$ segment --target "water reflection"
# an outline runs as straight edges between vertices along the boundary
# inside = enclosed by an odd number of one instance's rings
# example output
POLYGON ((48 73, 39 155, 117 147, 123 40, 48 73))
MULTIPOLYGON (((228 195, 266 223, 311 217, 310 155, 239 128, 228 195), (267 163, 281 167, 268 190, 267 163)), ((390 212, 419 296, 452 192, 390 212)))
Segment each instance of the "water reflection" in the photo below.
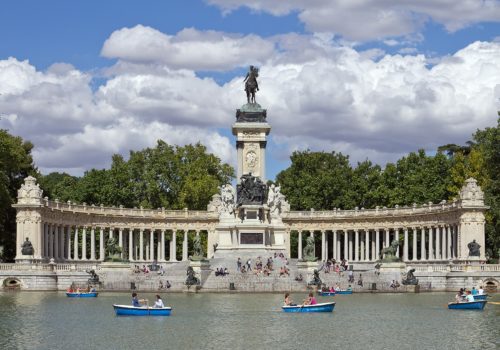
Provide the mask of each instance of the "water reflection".
MULTIPOLYGON (((245 349, 253 348, 292 349, 304 348, 325 349, 337 348, 352 349, 496 349, 499 344, 498 306, 488 305, 483 312, 473 311, 447 310, 446 303, 453 298, 453 294, 434 293, 418 294, 360 294, 333 297, 337 304, 333 313, 319 314, 290 314, 281 312, 282 294, 164 294, 164 302, 174 307, 173 316, 164 318, 138 317, 115 317, 112 307, 113 303, 130 304, 130 294, 105 293, 94 299, 66 298, 63 293, 18 292, 14 293, 0 293, 0 349, 83 349, 106 348, 133 349, 167 348, 176 349, 214 349, 218 348, 245 349)), ((154 301, 154 294, 141 294, 140 297, 154 301)), ((292 299, 299 301, 304 298, 304 294, 294 294, 292 299)), ((500 300, 500 295, 493 300, 500 300)), ((329 298, 318 298, 325 301, 329 298)))

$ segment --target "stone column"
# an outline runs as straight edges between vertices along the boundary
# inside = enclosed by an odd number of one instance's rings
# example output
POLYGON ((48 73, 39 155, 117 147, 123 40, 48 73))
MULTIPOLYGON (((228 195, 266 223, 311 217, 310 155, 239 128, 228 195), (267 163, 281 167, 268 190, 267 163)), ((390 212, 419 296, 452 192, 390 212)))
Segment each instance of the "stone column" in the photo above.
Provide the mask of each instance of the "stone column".
POLYGON ((144 230, 145 229, 141 228, 139 230, 139 261, 144 261, 144 238, 143 236, 144 230))
POLYGON ((326 259, 325 254, 326 250, 326 246, 325 242, 326 238, 325 235, 325 231, 323 230, 321 231, 322 235, 322 246, 321 257, 321 261, 325 261, 326 259))
POLYGON ((65 246, 64 242, 65 238, 65 228, 63 225, 59 225, 59 254, 58 252, 59 258, 60 260, 64 260, 65 258, 64 250, 65 246))
POLYGON ((456 243, 456 232, 455 225, 451 225, 450 229, 451 231, 451 255, 452 259, 455 259, 456 257, 455 251, 456 243))
POLYGON ((84 226, 82 232, 82 247, 81 252, 82 256, 82 260, 87 260, 86 242, 87 231, 88 227, 86 226, 84 226))
POLYGON ((162 261, 161 250, 161 236, 162 230, 159 230, 157 235, 157 239, 156 254, 156 258, 158 262, 162 261))
POLYGON ((349 234, 349 230, 347 231, 348 233, 349 248, 349 252, 348 257, 349 255, 348 261, 351 262, 353 261, 353 238, 354 238, 352 234, 349 234))
POLYGON ((129 261, 135 261, 134 256, 133 236, 133 233, 134 229, 130 228, 128 230, 129 235, 128 236, 128 257, 129 261))
POLYGON ((161 250, 161 261, 166 261, 165 256, 165 230, 162 229, 160 232, 161 250))
POLYGON ((55 260, 58 260, 59 258, 59 225, 54 225, 54 236, 53 240, 54 244, 53 251, 53 256, 55 260))
POLYGON ((44 248, 43 257, 46 258, 49 256, 49 224, 45 223, 44 224, 44 248))
POLYGON ((93 225, 91 228, 91 233, 90 240, 91 245, 90 249, 91 249, 90 255, 90 259, 93 261, 97 260, 96 259, 95 248, 95 228, 93 225))
POLYGON ((441 250, 441 225, 437 225, 439 226, 436 226, 436 248, 435 252, 436 260, 440 260, 442 259, 441 250))
POLYGON ((182 253, 182 261, 187 261, 188 255, 188 230, 184 230, 183 248, 182 253))
POLYGON ((68 256, 68 260, 72 260, 73 259, 73 255, 71 251, 72 250, 71 231, 72 226, 68 226, 68 256))
POLYGON ((447 238, 446 251, 446 255, 447 259, 451 259, 452 258, 451 253, 451 230, 450 225, 446 225, 447 238))
POLYGON ((421 249, 420 260, 422 261, 426 260, 426 252, 425 243, 426 237, 425 228, 423 225, 421 228, 421 238, 420 251, 421 249))
POLYGON ((65 243, 66 235, 65 231, 66 229, 65 225, 60 225, 59 228, 59 254, 60 260, 66 260, 65 247, 65 243))
POLYGON ((77 225, 75 225, 74 237, 73 246, 73 250, 74 260, 79 260, 78 245, 79 237, 79 226, 77 225))
POLYGON ((372 231, 374 232, 370 232, 371 246, 371 261, 375 261, 377 260, 376 249, 375 236, 376 238, 376 230, 372 231))
POLYGON ((114 227, 110 227, 109 232, 109 239, 113 238, 114 240, 114 227))
POLYGON ((344 244, 344 248, 342 258, 346 260, 348 259, 348 234, 347 230, 343 230, 344 244))
POLYGON ((52 231, 53 227, 52 224, 49 224, 49 259, 54 257, 54 236, 52 235, 52 231))
POLYGON ((388 228, 384 228, 385 232, 385 237, 384 248, 387 248, 390 244, 390 233, 388 228))
POLYGON ((412 229, 413 239, 413 244, 412 261, 416 261, 417 259, 417 227, 413 227, 412 229))
POLYGON ((365 234, 365 252, 364 261, 369 261, 370 259, 370 232, 369 228, 364 230, 365 234))
POLYGON ((155 230, 153 229, 151 229, 150 232, 150 259, 151 261, 155 260, 154 249, 154 234, 155 230))
POLYGON ((105 249, 104 250, 105 227, 99 227, 99 259, 100 261, 104 261, 105 249))
POLYGON ((355 230, 354 231, 354 256, 353 261, 359 261, 359 230, 357 229, 355 230))
POLYGON ((359 260, 357 261, 361 261, 365 260, 365 242, 363 239, 364 234, 363 232, 359 232, 359 248, 358 246, 359 252, 359 260))
POLYGON ((403 256, 403 261, 406 262, 408 261, 408 228, 406 227, 404 227, 404 239, 403 256))
POLYGON ((332 254, 333 259, 337 260, 339 257, 338 252, 338 248, 337 231, 335 230, 333 230, 333 239, 332 254))
POLYGON ((302 231, 300 228, 298 231, 298 259, 301 260, 302 258, 302 231))
POLYGON ((177 261, 176 254, 176 237, 177 229, 173 229, 172 232, 171 248, 170 261, 175 262, 177 261))
POLYGON ((124 248, 123 241, 123 228, 120 227, 118 230, 119 230, 118 244, 121 249, 121 252, 120 256, 123 260, 123 252, 124 248))
POLYGON ((398 242, 398 245, 396 251, 396 255, 399 259, 400 254, 398 253, 400 253, 399 246, 399 230, 398 228, 394 228, 394 240, 398 242))
POLYGON ((429 242, 428 247, 429 245, 428 252, 428 259, 431 260, 435 260, 434 256, 433 243, 434 245, 433 231, 434 227, 431 225, 429 228, 429 242))
POLYGON ((380 255, 380 229, 376 229, 375 231, 376 235, 375 249, 375 253, 376 259, 377 261, 380 255))

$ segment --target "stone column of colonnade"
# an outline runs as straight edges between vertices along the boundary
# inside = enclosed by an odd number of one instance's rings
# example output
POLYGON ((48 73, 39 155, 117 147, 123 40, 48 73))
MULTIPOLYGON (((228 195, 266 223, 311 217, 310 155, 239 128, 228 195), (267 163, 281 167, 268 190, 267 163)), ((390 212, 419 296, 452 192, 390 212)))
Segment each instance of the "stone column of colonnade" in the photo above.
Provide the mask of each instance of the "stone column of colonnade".
MULTIPOLYGON (((170 242, 166 242, 165 237, 166 230, 137 228, 120 228, 79 225, 63 225, 44 222, 42 232, 42 257, 46 259, 52 258, 56 261, 105 261, 105 246, 107 239, 114 237, 118 240, 118 244, 122 249, 122 257, 127 258, 131 261, 166 261, 166 244, 170 246, 170 261, 177 261, 175 254, 176 244, 176 234, 174 234, 170 242)), ((182 254, 182 260, 186 261, 188 257, 188 238, 189 230, 179 230, 175 229, 171 232, 179 232, 183 233, 182 254)), ((200 230, 194 230, 195 235, 200 235, 200 230)))
MULTIPOLYGON (((361 229, 343 229, 321 230, 321 261, 332 258, 338 260, 344 259, 356 263, 377 261, 382 248, 388 247, 393 240, 398 240, 399 244, 396 254, 405 262, 433 262, 457 259, 459 234, 457 224, 438 224, 434 225, 408 226, 372 229, 367 228, 361 229)), ((302 259, 302 234, 308 232, 312 237, 314 230, 306 230, 298 229, 298 258, 302 259)))

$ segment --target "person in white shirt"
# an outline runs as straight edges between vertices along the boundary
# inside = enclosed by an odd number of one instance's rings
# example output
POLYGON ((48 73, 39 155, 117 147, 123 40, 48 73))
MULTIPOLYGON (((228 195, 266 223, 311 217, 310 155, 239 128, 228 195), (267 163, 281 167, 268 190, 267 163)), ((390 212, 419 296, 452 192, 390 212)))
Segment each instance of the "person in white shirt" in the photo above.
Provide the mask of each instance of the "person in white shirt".
POLYGON ((483 295, 484 294, 484 290, 482 286, 480 286, 478 291, 479 295, 483 295))
POLYGON ((156 301, 154 305, 155 308, 163 308, 165 307, 163 302, 160 296, 161 295, 156 295, 156 301))
POLYGON ((467 291, 467 293, 466 298, 467 302, 473 302, 474 300, 474 298, 470 291, 467 291))

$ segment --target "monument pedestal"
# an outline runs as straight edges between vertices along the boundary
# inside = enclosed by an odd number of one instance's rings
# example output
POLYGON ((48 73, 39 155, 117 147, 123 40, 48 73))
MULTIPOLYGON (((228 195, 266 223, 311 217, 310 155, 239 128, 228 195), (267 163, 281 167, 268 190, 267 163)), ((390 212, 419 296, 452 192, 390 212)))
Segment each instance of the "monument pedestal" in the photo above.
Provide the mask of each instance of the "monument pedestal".
POLYGON ((311 274, 315 271, 314 270, 318 269, 318 262, 316 261, 298 261, 297 264, 297 268, 299 271, 300 272, 304 272, 310 274, 311 274))
POLYGON ((394 272, 400 273, 405 272, 406 268, 406 264, 403 262, 382 262, 380 267, 380 271, 381 273, 394 272))

